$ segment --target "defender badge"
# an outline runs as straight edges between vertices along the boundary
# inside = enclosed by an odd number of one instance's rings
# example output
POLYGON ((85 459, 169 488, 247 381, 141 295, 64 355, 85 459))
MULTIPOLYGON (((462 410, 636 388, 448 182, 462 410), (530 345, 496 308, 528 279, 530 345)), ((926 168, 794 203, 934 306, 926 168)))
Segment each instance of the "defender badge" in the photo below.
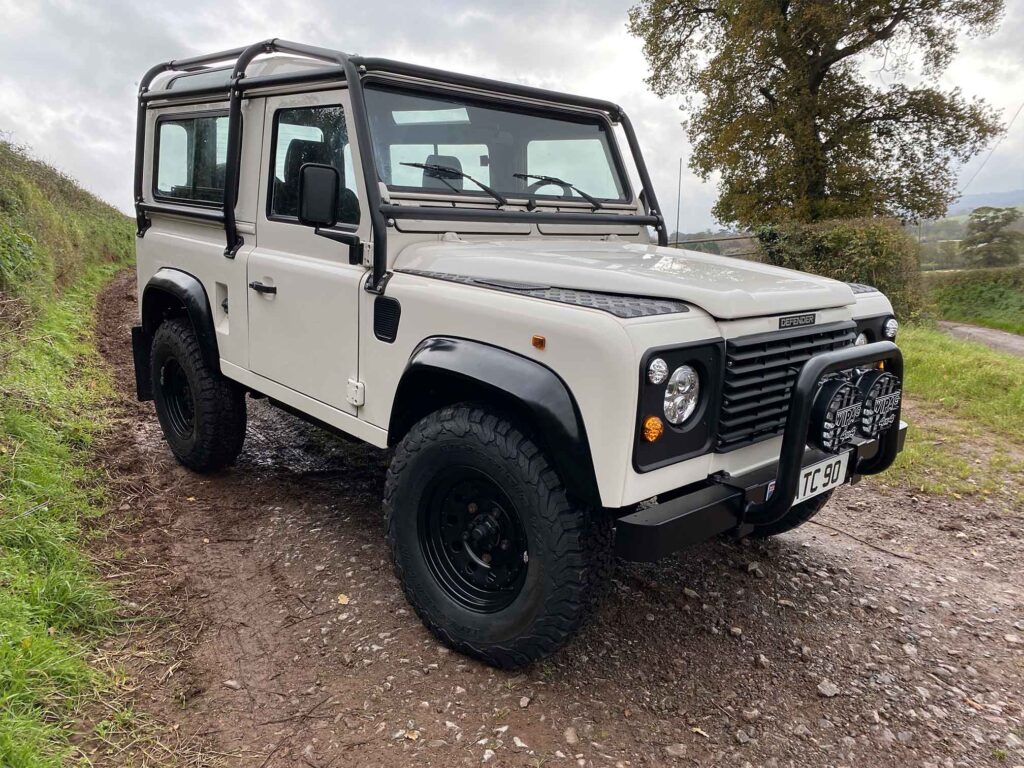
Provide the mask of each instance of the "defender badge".
POLYGON ((788 329, 815 325, 816 316, 814 312, 809 314, 797 315, 779 318, 779 329, 788 329))

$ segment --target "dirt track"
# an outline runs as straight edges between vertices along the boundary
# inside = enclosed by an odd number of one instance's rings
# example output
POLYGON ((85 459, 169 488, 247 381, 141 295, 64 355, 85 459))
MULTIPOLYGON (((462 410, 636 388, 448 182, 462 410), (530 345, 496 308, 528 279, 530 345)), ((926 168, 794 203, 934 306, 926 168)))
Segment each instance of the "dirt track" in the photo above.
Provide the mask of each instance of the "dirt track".
POLYGON ((978 766, 1024 764, 1024 577, 1021 572, 1020 510, 1008 496, 966 500, 933 499, 866 483, 838 494, 819 521, 765 545, 717 541, 652 566, 619 564, 612 592, 599 615, 574 643, 550 660, 517 674, 498 672, 442 649, 408 609, 388 565, 379 501, 387 455, 366 447, 340 442, 255 401, 245 452, 237 467, 214 478, 194 475, 176 465, 163 444, 151 405, 134 403, 128 332, 133 312, 133 276, 122 277, 107 292, 100 307, 100 347, 115 370, 120 394, 117 435, 100 451, 134 523, 103 546, 135 615, 159 617, 109 646, 135 679, 134 706, 158 720, 164 760, 183 765, 295 766, 490 765, 978 766))
POLYGON ((944 321, 938 321, 938 325, 951 335, 955 337, 984 344, 998 351, 1024 357, 1024 336, 1004 331, 967 324, 944 321))

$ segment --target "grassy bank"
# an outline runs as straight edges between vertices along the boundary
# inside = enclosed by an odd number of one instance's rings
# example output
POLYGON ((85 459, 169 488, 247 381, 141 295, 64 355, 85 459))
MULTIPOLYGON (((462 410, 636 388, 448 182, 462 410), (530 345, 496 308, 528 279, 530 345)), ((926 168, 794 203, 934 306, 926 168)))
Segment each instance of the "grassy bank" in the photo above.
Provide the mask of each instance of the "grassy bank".
POLYGON ((96 696, 102 684, 85 661, 91 648, 111 623, 114 606, 79 546, 88 520, 102 514, 105 498, 89 450, 104 426, 104 409, 112 390, 91 342, 95 296, 105 281, 131 257, 131 225, 125 217, 75 186, 71 180, 0 142, 0 598, 0 764, 6 768, 36 768, 60 765, 67 752, 68 727, 83 704, 96 696))
MULTIPOLYGON (((906 447, 892 474, 906 484, 927 492, 953 494, 992 493, 1007 487, 1007 477, 1024 475, 1024 359, 997 352, 979 344, 955 339, 938 330, 913 325, 901 331, 899 341, 906 363, 906 388, 919 421, 912 423, 906 447)), ((1020 500, 1020 489, 1011 494, 1020 500)))
POLYGON ((970 270, 924 274, 924 282, 933 311, 941 319, 969 323, 1020 334, 1024 334, 1024 266, 1008 268, 970 270))

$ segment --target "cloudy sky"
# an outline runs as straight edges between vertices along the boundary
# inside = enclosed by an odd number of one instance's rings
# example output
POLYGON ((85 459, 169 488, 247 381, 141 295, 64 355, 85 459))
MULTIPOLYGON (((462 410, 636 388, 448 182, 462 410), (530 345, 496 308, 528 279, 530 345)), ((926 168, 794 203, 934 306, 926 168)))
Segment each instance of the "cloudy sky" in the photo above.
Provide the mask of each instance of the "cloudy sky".
MULTIPOLYGON (((91 0, 0 0, 0 132, 32 148, 36 155, 78 178, 87 188, 126 211, 131 207, 134 98, 138 78, 154 62, 237 46, 274 36, 365 54, 388 57, 608 99, 624 105, 634 121, 660 199, 674 226, 678 161, 684 159, 681 230, 698 231, 714 225, 710 210, 716 191, 693 176, 685 166, 689 150, 682 128, 677 99, 658 99, 642 83, 646 68, 639 43, 624 30, 630 0, 548 0, 544 3, 479 0, 389 0, 372 4, 323 0, 255 0, 227 3, 214 0, 91 0)), ((1024 0, 1008 0, 1007 15, 998 34, 983 40, 963 40, 960 53, 942 83, 985 98, 1009 119, 1024 100, 1024 0)), ((970 185, 967 194, 1024 189, 1024 113, 970 185)), ((960 171, 962 185, 980 168, 981 157, 960 171)))

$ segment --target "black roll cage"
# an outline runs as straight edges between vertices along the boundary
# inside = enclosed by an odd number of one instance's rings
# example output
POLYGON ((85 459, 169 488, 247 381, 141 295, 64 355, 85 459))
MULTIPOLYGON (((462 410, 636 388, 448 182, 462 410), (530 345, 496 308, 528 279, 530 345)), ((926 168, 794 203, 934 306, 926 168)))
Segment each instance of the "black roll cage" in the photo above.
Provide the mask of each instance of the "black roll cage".
POLYGON ((158 64, 146 72, 139 84, 134 179, 134 191, 138 236, 142 238, 150 225, 149 212, 183 215, 223 224, 226 242, 224 255, 232 259, 243 244, 235 219, 240 171, 242 128, 241 104, 246 90, 312 82, 345 80, 348 86, 366 192, 373 242, 373 270, 366 289, 379 293, 384 285, 387 260, 387 230, 398 218, 570 224, 631 224, 655 227, 660 246, 669 244, 664 219, 630 119, 618 105, 608 101, 567 94, 385 59, 351 55, 338 51, 273 38, 244 47, 158 64), (363 79, 372 72, 409 77, 520 98, 525 98, 602 112, 623 128, 642 185, 640 200, 647 214, 615 214, 440 208, 384 204, 380 193, 364 98, 363 79), (213 96, 220 94, 228 95, 228 139, 223 204, 219 210, 202 209, 186 212, 172 205, 145 202, 143 187, 147 111, 150 101, 213 96), (164 72, 192 73, 203 71, 231 61, 228 84, 149 92, 153 80, 164 72), (246 78, 246 70, 256 57, 274 53, 291 54, 333 65, 316 70, 246 78))

